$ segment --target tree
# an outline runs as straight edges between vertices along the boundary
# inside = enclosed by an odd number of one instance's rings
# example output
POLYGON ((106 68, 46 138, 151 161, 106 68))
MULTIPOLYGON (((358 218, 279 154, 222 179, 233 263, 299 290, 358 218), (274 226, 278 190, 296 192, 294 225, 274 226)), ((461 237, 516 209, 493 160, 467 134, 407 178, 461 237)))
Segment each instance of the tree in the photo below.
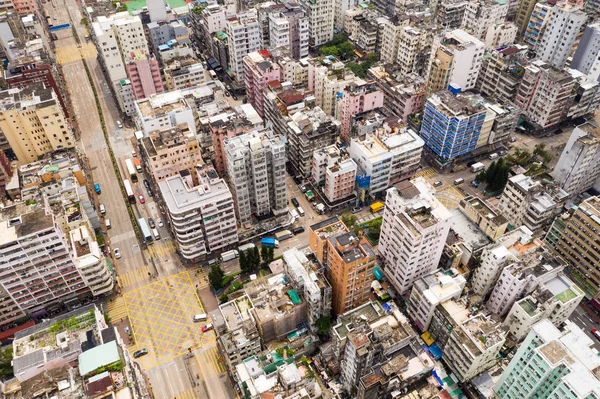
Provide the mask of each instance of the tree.
POLYGON ((6 380, 11 378, 14 376, 13 371, 12 363, 13 357, 13 345, 9 345, 0 350, 0 380, 6 380))
POLYGON ((253 272, 257 271, 260 267, 260 260, 261 262, 260 256, 260 252, 257 246, 249 250, 252 251, 250 266, 250 268, 249 272, 253 272))
POLYGON ((338 57, 340 52, 337 46, 324 46, 320 48, 319 53, 322 56, 331 56, 338 57))
POLYGON ((295 352, 293 349, 289 348, 286 351, 286 357, 290 358, 294 356, 295 352))
POLYGON ((496 176, 494 180, 487 188, 487 192, 495 192, 499 191, 503 189, 507 183, 509 176, 509 169, 508 165, 500 165, 500 167, 498 168, 496 176))
POLYGON ((268 247, 264 245, 261 248, 260 255, 262 259, 263 266, 269 265, 268 264, 268 247))
POLYGON ((317 332, 322 335, 328 334, 332 326, 332 320, 330 316, 322 316, 315 321, 315 325, 317 329, 317 332))
POLYGON ((550 162, 552 158, 550 153, 546 150, 545 149, 545 143, 540 143, 536 145, 534 149, 533 154, 539 156, 542 160, 545 164, 546 163, 550 162))
POLYGON ((218 264, 213 264, 209 273, 209 281, 214 290, 218 290, 222 287, 224 275, 224 273, 218 264))
POLYGON ((354 53, 354 46, 348 41, 346 41, 336 46, 339 52, 339 56, 342 60, 346 60, 350 58, 354 53))
POLYGON ((276 349, 276 354, 279 356, 283 357, 284 351, 285 351, 283 347, 280 347, 276 349))
POLYGON ((365 61, 367 61, 373 63, 377 62, 379 59, 379 55, 375 53, 370 53, 365 56, 365 61))
POLYGON ((270 261, 268 262, 271 263, 274 259, 274 249, 273 247, 269 247, 269 249, 268 253, 270 261))
POLYGON ((493 161, 490 165, 485 172, 485 182, 489 185, 487 186, 491 185, 495 178, 498 171, 498 169, 496 161, 493 161))
POLYGON ((247 253, 247 251, 240 251, 239 256, 239 262, 240 268, 242 272, 247 272, 249 267, 249 263, 247 253))
POLYGON ((514 154, 506 156, 506 163, 509 165, 515 165, 524 166, 530 163, 533 156, 530 152, 525 149, 524 150, 516 149, 514 154))
POLYGON ((377 237, 379 237, 381 230, 382 222, 382 218, 378 218, 373 220, 372 220, 369 226, 369 233, 377 237))
POLYGON ((348 229, 352 229, 355 224, 356 224, 357 220, 357 216, 351 213, 345 213, 340 217, 341 221, 345 224, 348 229))
POLYGON ((475 180, 475 181, 479 183, 483 183, 486 179, 486 171, 484 170, 476 175, 475 180))

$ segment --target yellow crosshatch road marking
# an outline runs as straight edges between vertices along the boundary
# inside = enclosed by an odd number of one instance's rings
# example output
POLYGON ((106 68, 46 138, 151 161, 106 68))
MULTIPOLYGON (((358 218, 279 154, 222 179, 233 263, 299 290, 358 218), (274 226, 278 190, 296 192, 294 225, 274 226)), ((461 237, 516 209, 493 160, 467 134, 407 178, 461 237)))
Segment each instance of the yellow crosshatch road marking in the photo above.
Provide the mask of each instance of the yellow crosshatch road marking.
POLYGON ((213 370, 215 374, 220 374, 226 371, 225 367, 224 362, 217 347, 213 347, 202 353, 201 356, 205 365, 213 370))
POLYGON ((426 179, 430 179, 438 175, 437 171, 434 168, 430 167, 426 169, 420 171, 415 174, 415 177, 425 177, 426 179))
POLYGON ((173 399, 194 399, 198 398, 197 394, 193 388, 188 389, 188 390, 181 392, 178 394, 170 398, 173 399))
POLYGON ((214 333, 202 333, 200 323, 194 323, 192 319, 194 314, 205 313, 197 295, 192 281, 188 272, 184 271, 152 282, 144 286, 125 293, 123 297, 131 325, 133 337, 137 348, 147 348, 149 354, 136 360, 147 369, 150 364, 154 366, 162 364, 188 352, 188 349, 194 350, 206 344, 215 340, 214 333))
POLYGON ((177 246, 173 240, 168 241, 156 242, 152 245, 148 247, 148 251, 151 256, 157 258, 168 255, 175 252, 177 250, 177 246))
POLYGON ((91 43, 81 44, 81 48, 77 45, 71 45, 63 47, 56 48, 56 57, 57 61, 61 64, 65 64, 77 61, 82 59, 86 59, 95 58, 97 55, 97 50, 94 44, 91 43))
POLYGON ((119 284, 121 288, 123 288, 134 284, 140 281, 148 280, 150 271, 147 266, 144 266, 133 270, 129 272, 123 273, 118 275, 119 284))
POLYGON ((113 323, 116 323, 123 319, 127 317, 127 312, 124 301, 123 297, 117 297, 107 303, 107 311, 110 318, 113 323))

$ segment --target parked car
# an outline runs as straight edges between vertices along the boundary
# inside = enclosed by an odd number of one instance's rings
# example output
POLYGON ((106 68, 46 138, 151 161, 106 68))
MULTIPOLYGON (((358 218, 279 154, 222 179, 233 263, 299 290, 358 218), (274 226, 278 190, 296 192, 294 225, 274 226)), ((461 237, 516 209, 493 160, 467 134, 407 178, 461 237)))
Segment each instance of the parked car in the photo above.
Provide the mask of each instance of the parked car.
POLYGON ((149 188, 150 186, 150 185, 147 179, 145 179, 144 178, 143 183, 146 188, 149 188))
POLYGON ((305 231, 304 227, 300 226, 292 229, 292 233, 295 235, 302 233, 305 231))
POLYGON ((139 201, 142 205, 143 204, 145 203, 145 199, 143 195, 140 194, 139 197, 139 201))
POLYGON ((135 352, 134 352, 133 356, 134 358, 138 358, 147 354, 148 352, 146 348, 144 348, 139 350, 135 352))
POLYGON ((435 186, 433 187, 438 187, 442 185, 443 183, 440 181, 435 181, 433 185, 435 186))
POLYGON ((480 185, 480 183, 474 180, 471 183, 472 186, 476 188, 478 188, 480 185))
POLYGON ((363 209, 361 208, 363 207, 360 206, 352 208, 351 212, 353 213, 357 213, 361 211, 363 209))
POLYGON ((153 219, 152 218, 148 218, 148 223, 150 227, 151 228, 155 228, 155 223, 153 219))
POLYGON ((153 191, 148 187, 147 189, 147 193, 149 196, 150 197, 154 196, 153 195, 153 191))
POLYGON ((225 95, 228 97, 230 97, 231 96, 229 92, 227 91, 225 91, 225 95))
POLYGON ((299 207, 300 205, 297 199, 295 198, 291 198, 291 200, 292 204, 296 207, 299 207))
POLYGON ((212 329, 213 327, 213 325, 209 323, 210 324, 203 325, 202 328, 202 332, 206 332, 212 329))
POLYGON ((157 221, 157 223, 159 227, 163 227, 163 223, 161 218, 160 217, 157 221))
POLYGON ((305 193, 307 191, 307 187, 304 185, 300 185, 300 187, 299 187, 302 192, 305 193))
POLYGON ((120 259, 121 258, 121 254, 119 248, 114 248, 114 255, 116 259, 120 259))
POLYGON ((122 128, 123 126, 120 120, 117 120, 116 123, 119 128, 122 128))

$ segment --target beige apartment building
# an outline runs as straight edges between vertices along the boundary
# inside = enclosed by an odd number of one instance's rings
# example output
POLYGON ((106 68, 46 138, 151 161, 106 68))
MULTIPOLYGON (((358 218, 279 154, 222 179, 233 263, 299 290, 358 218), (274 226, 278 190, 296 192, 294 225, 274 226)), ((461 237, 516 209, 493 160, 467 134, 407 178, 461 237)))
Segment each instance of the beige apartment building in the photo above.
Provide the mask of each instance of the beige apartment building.
POLYGON ((14 88, 0 92, 0 129, 4 134, 11 148, 18 159, 20 165, 37 161, 39 157, 47 153, 61 149, 74 147, 74 139, 69 125, 57 96, 53 89, 41 83, 35 83, 23 88, 14 88))
POLYGON ((200 146, 195 135, 190 130, 187 124, 183 123, 174 127, 150 132, 147 137, 142 139, 142 145, 145 161, 152 173, 156 182, 161 182, 169 177, 176 176, 181 170, 187 170, 193 175, 194 168, 198 165, 203 164, 200 146))

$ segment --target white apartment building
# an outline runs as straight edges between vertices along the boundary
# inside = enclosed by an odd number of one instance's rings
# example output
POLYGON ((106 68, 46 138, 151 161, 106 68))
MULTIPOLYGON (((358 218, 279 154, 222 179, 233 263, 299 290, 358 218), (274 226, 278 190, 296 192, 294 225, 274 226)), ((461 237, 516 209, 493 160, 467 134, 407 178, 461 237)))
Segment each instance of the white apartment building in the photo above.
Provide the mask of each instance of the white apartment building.
POLYGON ((103 16, 99 16, 96 21, 91 24, 94 31, 95 41, 112 85, 117 85, 120 80, 127 78, 124 59, 127 59, 130 53, 135 50, 141 50, 146 53, 149 52, 143 26, 139 16, 130 16, 128 11, 118 13, 114 14, 109 17, 103 16))
POLYGON ((293 58, 297 59, 306 58, 309 54, 309 19, 304 15, 304 11, 299 8, 292 8, 287 4, 288 9, 281 12, 269 14, 269 34, 270 48, 277 49, 275 48, 283 47, 290 50, 293 58))
POLYGON ((385 16, 382 21, 381 34, 380 62, 387 64, 394 64, 396 61, 399 44, 399 36, 404 25, 400 23, 397 23, 386 17, 385 16))
POLYGON ((224 150, 226 158, 228 173, 235 201, 237 217, 241 225, 247 225, 251 222, 253 214, 263 216, 271 214, 280 215, 288 213, 287 202, 287 195, 285 179, 286 175, 285 165, 286 161, 284 138, 274 134, 267 128, 262 130, 255 130, 224 141, 224 150))
POLYGON ((484 0, 480 1, 472 1, 467 4, 463 18, 462 27, 467 31, 480 40, 484 40, 489 28, 505 22, 507 13, 509 8, 509 2, 502 0, 484 0))
POLYGON ((446 240, 450 227, 450 221, 451 213, 433 196, 434 190, 424 178, 417 178, 410 182, 406 182, 399 188, 393 187, 387 190, 386 202, 379 244, 379 253, 384 262, 385 267, 384 272, 399 293, 404 293, 420 278, 430 273, 437 268, 446 240))
POLYGON ((538 58, 549 63, 556 68, 561 69, 564 67, 568 57, 571 55, 572 47, 576 40, 582 26, 587 21, 587 15, 580 6, 565 2, 554 6, 544 33, 541 39, 537 44, 536 54, 538 58))
MULTIPOLYGON (((183 63, 179 60, 174 60, 171 64, 166 66, 163 70, 165 81, 165 86, 167 90, 177 90, 197 86, 206 82, 208 73, 201 62, 194 61, 192 62, 187 61, 183 63)), ((193 59, 187 59, 191 61, 193 59)))
POLYGON ((333 38, 334 17, 334 0, 312 1, 314 0, 301 0, 299 3, 305 11, 305 13, 309 21, 309 46, 319 46, 329 41, 333 38))
POLYGON ((515 42, 518 32, 518 27, 513 23, 503 23, 499 24, 496 24, 489 27, 488 28, 483 39, 485 44, 487 48, 498 48, 502 46, 507 46, 515 42))
POLYGON ((338 162, 326 168, 326 175, 325 184, 323 188, 324 193, 330 203, 334 203, 345 199, 351 196, 355 191, 355 183, 357 171, 357 164, 350 158, 338 162))
POLYGON ((514 303, 521 297, 529 294, 541 284, 547 282, 557 276, 563 269, 566 264, 562 258, 556 257, 546 252, 529 253, 526 255, 520 255, 518 261, 508 265, 502 270, 486 305, 487 309, 498 315, 503 316, 508 313, 514 303))
POLYGON ((410 26, 403 26, 399 34, 396 61, 398 65, 401 76, 405 76, 415 71, 415 67, 422 50, 429 45, 430 36, 428 32, 424 29, 415 28, 410 26))
POLYGON ((594 346, 595 341, 591 338, 574 323, 567 320, 566 325, 562 331, 555 327, 550 320, 542 320, 534 325, 493 388, 495 395, 498 399, 529 399, 541 397, 551 399, 579 399, 600 397, 600 380, 596 372, 600 366, 600 358, 597 350, 594 346))
POLYGON ((522 340, 529 332, 536 323, 544 319, 549 319, 557 328, 566 321, 581 302, 585 295, 581 289, 564 274, 560 274, 549 281, 541 284, 534 292, 522 299, 514 303, 504 322, 512 336, 518 341, 522 340))
POLYGON ((590 76, 591 80, 597 80, 600 75, 600 62, 598 59, 600 52, 600 23, 598 22, 586 26, 584 33, 577 47, 577 49, 570 64, 570 67, 590 76))
POLYGON ((309 60, 308 69, 308 90, 313 92, 315 97, 315 103, 328 115, 333 116, 335 112, 337 103, 336 99, 339 93, 342 93, 344 89, 355 81, 356 77, 351 71, 345 69, 344 63, 338 60, 322 59, 324 60, 315 59, 309 60))
POLYGON ((23 203, 4 209, 0 223, 0 257, 3 261, 0 283, 1 289, 6 295, 0 306, 0 323, 4 325, 11 320, 13 315, 18 314, 21 318, 23 314, 46 310, 45 306, 53 302, 61 302, 65 304, 79 303, 81 299, 92 296, 90 290, 73 260, 69 250, 69 243, 61 228, 56 225, 54 215, 39 205, 27 205, 23 203))
POLYGON ((510 178, 500 198, 498 209, 501 214, 505 215, 510 224, 514 226, 519 226, 524 225, 536 235, 540 234, 549 223, 560 213, 564 204, 569 196, 568 193, 550 183, 548 184, 543 183, 523 174, 519 174, 510 178))
POLYGON ((365 174, 370 177, 369 190, 372 196, 382 191, 402 180, 411 177, 418 168, 420 161, 424 143, 417 133, 408 128, 390 135, 379 132, 375 135, 367 135, 363 141, 352 137, 349 152, 350 156, 359 166, 359 175, 365 174))
POLYGON ((148 13, 151 21, 153 22, 162 21, 167 21, 167 11, 166 6, 164 0, 147 0, 148 13))
POLYGON ((88 286, 95 297, 102 295, 109 294, 114 289, 114 283, 112 275, 107 266, 106 261, 97 241, 93 237, 93 233, 85 224, 69 232, 73 259, 75 265, 79 271, 83 280, 88 286))
POLYGON ((474 88, 481 68, 485 46, 482 41, 462 30, 456 29, 441 36, 434 39, 432 46, 430 63, 428 77, 429 81, 432 77, 432 69, 439 58, 438 51, 451 55, 452 61, 448 75, 448 84, 454 84, 460 87, 462 91, 470 90, 474 88))
POLYGON ((336 164, 341 156, 340 149, 334 144, 313 152, 313 157, 311 173, 311 180, 314 185, 318 186, 324 184, 328 168, 336 164))
POLYGON ((438 305, 448 300, 452 299, 457 300, 460 296, 466 284, 466 279, 460 274, 449 275, 437 269, 436 271, 417 280, 412 287, 407 309, 407 314, 415 323, 421 331, 427 330, 432 319, 435 310, 438 305))
POLYGON ((505 267, 513 263, 518 262, 520 256, 536 251, 541 246, 541 242, 532 240, 533 233, 527 227, 522 226, 505 234, 501 237, 497 239, 495 243, 485 248, 480 256, 481 262, 478 268, 474 271, 471 282, 474 292, 484 298, 491 291, 502 271, 505 267))
POLYGON ((229 67, 238 84, 243 84, 244 78, 243 58, 253 52, 261 49, 261 28, 257 18, 257 13, 255 8, 246 12, 237 15, 226 20, 226 33, 228 37, 229 67))
POLYGON ((575 128, 564 148, 560 158, 552 174, 554 181, 562 187, 562 189, 570 193, 573 198, 592 187, 600 175, 600 140, 596 135, 594 126, 590 124, 584 124, 575 128))
POLYGON ((189 105, 185 99, 185 95, 190 92, 182 90, 176 90, 153 95, 148 98, 136 101, 135 105, 138 123, 145 136, 152 132, 178 126, 179 125, 186 124, 193 134, 197 133, 195 109, 189 105))
POLYGON ((358 0, 334 0, 334 27, 339 30, 343 30, 344 28, 345 13, 349 10, 354 8, 358 4, 358 0))
POLYGON ((186 261, 194 262, 211 253, 222 249, 238 242, 237 225, 232 194, 224 180, 220 178, 211 166, 197 166, 195 170, 197 185, 195 185, 191 173, 185 169, 175 176, 170 177, 158 183, 159 189, 166 206, 170 223, 170 228, 177 243, 178 249, 181 255, 186 261))
POLYGON ((128 116, 134 116, 136 113, 135 101, 136 101, 133 89, 133 85, 129 79, 121 79, 115 87, 116 97, 120 110, 128 116))

